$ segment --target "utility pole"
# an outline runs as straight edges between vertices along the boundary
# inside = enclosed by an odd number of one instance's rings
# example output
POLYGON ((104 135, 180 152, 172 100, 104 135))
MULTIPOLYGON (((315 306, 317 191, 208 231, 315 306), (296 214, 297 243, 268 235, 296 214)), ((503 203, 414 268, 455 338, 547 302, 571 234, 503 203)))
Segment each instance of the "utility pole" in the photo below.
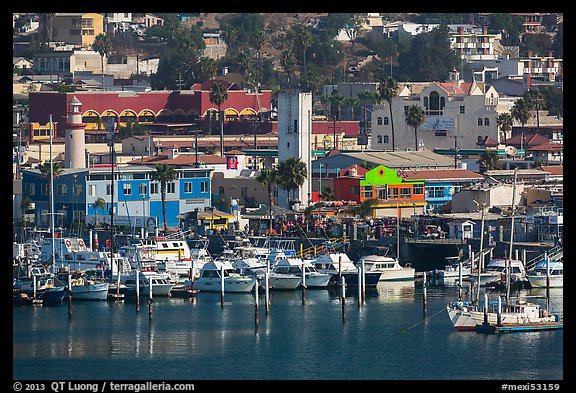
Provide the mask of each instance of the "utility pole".
POLYGON ((455 135, 450 137, 454 139, 454 169, 457 169, 457 160, 459 148, 458 147, 457 141, 460 136, 455 135))

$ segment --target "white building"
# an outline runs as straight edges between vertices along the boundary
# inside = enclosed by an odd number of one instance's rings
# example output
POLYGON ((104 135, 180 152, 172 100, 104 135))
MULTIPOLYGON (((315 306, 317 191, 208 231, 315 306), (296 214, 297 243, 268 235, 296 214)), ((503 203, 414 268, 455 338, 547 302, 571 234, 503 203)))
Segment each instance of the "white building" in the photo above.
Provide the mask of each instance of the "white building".
MULTIPOLYGON (((280 93, 278 96, 278 161, 281 162, 291 157, 298 157, 306 165, 308 176, 300 188, 296 192, 295 199, 299 200, 301 205, 308 205, 311 198, 311 155, 312 113, 312 93, 292 92, 280 93)), ((289 208, 287 190, 279 189, 279 205, 285 208, 289 208)))
POLYGON ((399 93, 392 101, 393 118, 391 118, 388 102, 374 106, 371 121, 372 134, 371 150, 392 150, 392 121, 394 125, 395 149, 416 150, 414 129, 405 122, 409 106, 416 105, 421 106, 426 115, 424 123, 417 129, 418 137, 418 150, 426 150, 454 148, 477 149, 478 137, 489 137, 500 142, 497 123, 499 95, 494 88, 474 82, 465 82, 460 80, 458 71, 452 71, 449 82, 399 83, 399 93))

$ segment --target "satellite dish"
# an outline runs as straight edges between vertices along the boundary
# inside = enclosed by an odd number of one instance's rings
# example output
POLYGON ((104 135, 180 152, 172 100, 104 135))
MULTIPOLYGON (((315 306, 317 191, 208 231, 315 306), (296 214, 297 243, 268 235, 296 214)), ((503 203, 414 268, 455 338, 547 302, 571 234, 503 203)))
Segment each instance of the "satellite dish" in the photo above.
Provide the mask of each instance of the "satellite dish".
POLYGON ((504 150, 507 155, 512 156, 516 154, 517 153, 517 149, 513 146, 506 146, 504 150))

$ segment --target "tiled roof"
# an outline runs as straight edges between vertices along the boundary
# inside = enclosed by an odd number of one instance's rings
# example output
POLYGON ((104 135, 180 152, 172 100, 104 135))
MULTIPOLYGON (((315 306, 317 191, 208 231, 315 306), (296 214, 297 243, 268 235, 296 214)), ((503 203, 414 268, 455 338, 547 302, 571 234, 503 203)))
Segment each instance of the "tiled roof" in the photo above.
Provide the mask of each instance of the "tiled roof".
MULTIPOLYGON (((155 164, 182 165, 194 165, 196 162, 196 157, 194 154, 190 155, 186 154, 186 155, 181 154, 171 159, 168 155, 159 155, 153 156, 143 157, 143 159, 139 158, 127 163, 130 164, 139 164, 146 165, 155 164)), ((223 157, 215 155, 198 155, 198 161, 207 164, 225 164, 227 160, 223 157)))
POLYGON ((548 172, 549 173, 553 175, 563 175, 563 166, 561 165, 553 165, 549 166, 543 166, 541 167, 542 171, 548 172))
POLYGON ((416 179, 437 180, 460 179, 458 180, 469 179, 475 179, 480 180, 484 178, 481 174, 465 169, 424 169, 420 170, 399 170, 398 175, 407 180, 416 179))
POLYGON ((552 142, 547 142, 537 146, 531 147, 526 150, 535 151, 559 151, 563 150, 563 145, 558 143, 552 142))

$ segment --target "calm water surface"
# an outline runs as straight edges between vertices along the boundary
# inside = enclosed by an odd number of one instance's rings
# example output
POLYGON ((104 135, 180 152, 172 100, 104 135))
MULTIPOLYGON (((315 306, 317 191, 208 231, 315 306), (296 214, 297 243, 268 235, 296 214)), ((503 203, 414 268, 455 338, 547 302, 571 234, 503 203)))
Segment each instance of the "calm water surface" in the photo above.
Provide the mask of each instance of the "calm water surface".
MULTIPOLYGON (((422 282, 415 281, 400 283, 380 283, 376 290, 368 291, 366 305, 358 306, 357 288, 347 289, 345 319, 336 290, 307 290, 304 305, 301 291, 272 291, 269 315, 265 310, 263 293, 259 299, 259 321, 256 325, 254 294, 226 294, 224 307, 220 307, 220 293, 199 293, 195 300, 174 298, 154 299, 153 318, 149 320, 148 305, 143 300, 138 314, 134 302, 115 303, 74 301, 70 318, 67 304, 39 307, 13 306, 13 378, 19 380, 280 380, 459 380, 563 380, 563 330, 490 335, 454 331, 445 309, 446 303, 458 295, 458 287, 444 283, 432 283, 427 289, 427 307, 424 313, 422 282)), ((553 311, 563 312, 563 291, 552 290, 550 305, 553 311)), ((532 289, 528 295, 544 295, 532 289)))

